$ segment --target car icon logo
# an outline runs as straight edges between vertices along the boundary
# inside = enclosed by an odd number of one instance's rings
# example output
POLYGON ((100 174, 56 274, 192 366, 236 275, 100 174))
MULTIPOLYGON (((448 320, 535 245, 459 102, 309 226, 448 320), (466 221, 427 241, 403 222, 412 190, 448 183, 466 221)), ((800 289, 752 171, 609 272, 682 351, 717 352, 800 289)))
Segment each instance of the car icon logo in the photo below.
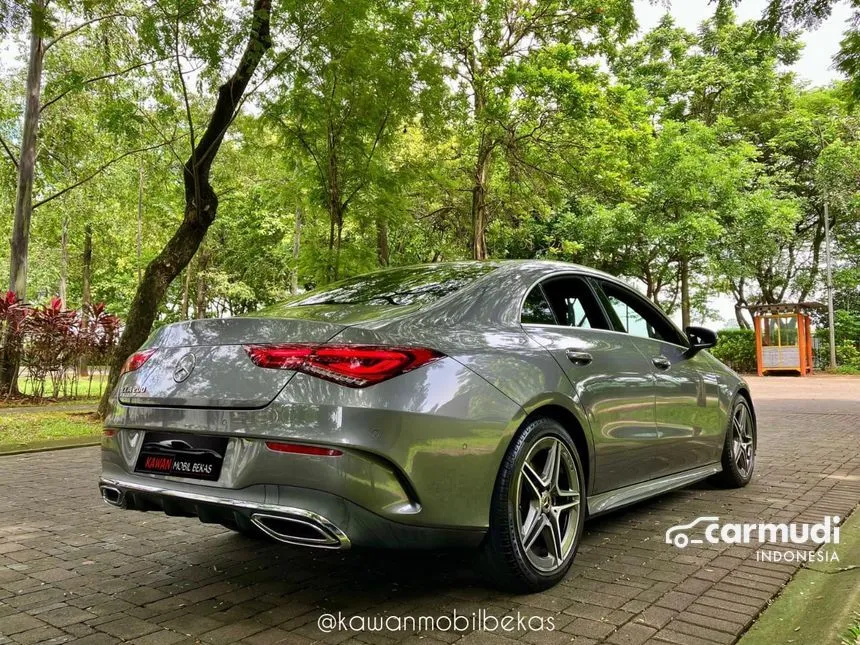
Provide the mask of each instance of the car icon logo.
POLYGON ((719 521, 719 517, 709 516, 704 517, 700 517, 689 523, 676 525, 671 527, 666 531, 665 538, 665 543, 674 545, 675 547, 683 549, 690 544, 702 544, 703 540, 699 538, 690 538, 686 532, 698 525, 704 523, 713 523, 719 521))
POLYGON ((177 383, 184 382, 191 374, 194 369, 196 363, 196 359, 194 353, 188 353, 179 359, 173 371, 173 380, 177 383))

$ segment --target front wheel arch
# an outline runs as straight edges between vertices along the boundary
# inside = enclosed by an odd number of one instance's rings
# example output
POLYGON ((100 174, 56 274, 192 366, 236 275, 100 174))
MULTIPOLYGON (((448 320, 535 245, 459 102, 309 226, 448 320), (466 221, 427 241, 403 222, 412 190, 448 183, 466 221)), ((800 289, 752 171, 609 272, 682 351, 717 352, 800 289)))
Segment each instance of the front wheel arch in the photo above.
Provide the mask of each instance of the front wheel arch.
POLYGON ((592 485, 592 474, 593 452, 585 430, 577 415, 567 408, 557 404, 546 404, 531 410, 527 416, 518 427, 512 438, 512 440, 530 423, 538 418, 548 418, 558 422, 564 428, 576 447, 584 472, 584 477, 586 485, 586 495, 590 492, 592 485))

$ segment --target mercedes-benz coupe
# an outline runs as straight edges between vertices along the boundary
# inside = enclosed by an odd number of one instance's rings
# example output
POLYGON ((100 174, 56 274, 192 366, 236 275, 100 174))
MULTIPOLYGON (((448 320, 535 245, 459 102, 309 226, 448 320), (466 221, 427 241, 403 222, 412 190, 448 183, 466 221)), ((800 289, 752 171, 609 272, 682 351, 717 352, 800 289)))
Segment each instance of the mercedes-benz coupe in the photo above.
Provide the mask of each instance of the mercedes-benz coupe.
POLYGON ((747 383, 705 351, 717 341, 713 332, 692 326, 681 332, 659 309, 620 280, 586 267, 543 261, 439 263, 383 270, 326 286, 249 316, 176 323, 159 328, 128 361, 113 397, 103 441, 102 496, 116 507, 200 518, 245 533, 265 534, 287 544, 337 549, 358 545, 406 548, 477 546, 488 569, 504 587, 538 591, 559 581, 570 568, 586 518, 710 477, 727 486, 745 486, 753 474, 756 444, 755 415, 747 383))

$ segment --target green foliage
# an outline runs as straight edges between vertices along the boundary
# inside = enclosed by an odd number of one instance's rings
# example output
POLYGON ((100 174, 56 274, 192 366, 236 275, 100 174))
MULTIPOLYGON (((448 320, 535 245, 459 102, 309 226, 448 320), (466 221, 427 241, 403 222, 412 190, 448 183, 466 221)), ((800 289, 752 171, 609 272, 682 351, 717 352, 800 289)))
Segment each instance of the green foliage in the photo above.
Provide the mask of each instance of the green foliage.
POLYGON ((854 343, 844 341, 836 344, 836 350, 837 366, 848 368, 854 370, 860 370, 860 351, 854 343))
MULTIPOLYGON (((834 334, 837 345, 846 344, 853 344, 860 347, 860 313, 843 310, 836 310, 834 313, 834 334)), ((826 313, 822 313, 819 318, 816 336, 826 341, 829 336, 826 313)))
POLYGON ((718 341, 716 346, 710 350, 715 357, 736 371, 741 372, 752 373, 756 371, 756 359, 755 336, 754 331, 742 329, 727 329, 718 332, 718 341))
MULTIPOLYGON (((220 212, 193 262, 170 288, 158 325, 187 317, 242 314, 283 299, 295 278, 299 290, 383 266, 466 258, 477 253, 476 238, 492 257, 554 258, 585 263, 631 279, 665 310, 687 309, 704 319, 713 294, 730 294, 740 310, 750 303, 822 298, 823 208, 827 201, 833 227, 837 307, 860 313, 860 202, 860 128, 846 86, 806 90, 786 71, 802 47, 795 25, 810 3, 784 0, 799 13, 767 38, 754 21, 738 22, 726 1, 695 33, 679 28, 668 17, 647 34, 633 38, 635 23, 631 0, 556 0, 527 4, 503 0, 478 3, 462 0, 346 0, 325 3, 291 0, 275 5, 274 52, 254 81, 244 112, 231 126, 212 173, 220 212), (690 275, 690 292, 683 303, 681 278, 690 275)), ((143 268, 158 254, 184 213, 181 166, 247 28, 228 5, 189 0, 166 4, 113 0, 102 3, 51 2, 42 22, 48 38, 97 18, 49 48, 42 95, 49 104, 42 114, 35 194, 30 253, 29 298, 43 302, 58 293, 62 274, 67 275, 69 307, 82 301, 86 229, 93 233, 91 296, 122 317, 128 309, 143 268)), ((0 72, 0 136, 17 155, 24 81, 20 65, 0 72)), ((6 152, 0 149, 0 210, 12 211, 17 173, 6 152)), ((21 37, 28 27, 27 6, 12 2, 16 12, 2 27, 21 37)), ((740 369, 751 369, 744 352, 724 355, 740 369)), ((25 37, 8 45, 19 58, 27 55, 25 37)), ((0 236, 9 236, 10 219, 0 217, 0 236)))

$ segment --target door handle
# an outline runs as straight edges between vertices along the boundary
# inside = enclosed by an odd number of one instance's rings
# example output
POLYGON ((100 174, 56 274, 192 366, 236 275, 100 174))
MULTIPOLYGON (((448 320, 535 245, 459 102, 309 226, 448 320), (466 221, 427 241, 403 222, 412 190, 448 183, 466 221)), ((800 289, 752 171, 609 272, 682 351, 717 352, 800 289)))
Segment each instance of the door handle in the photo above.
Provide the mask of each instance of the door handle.
POLYGON ((664 356, 660 356, 652 358, 652 362, 657 369, 666 370, 671 367, 671 362, 664 356))
POLYGON ((568 359, 573 363, 577 365, 587 365, 591 363, 593 359, 592 355, 590 353, 571 349, 567 349, 565 353, 568 359))

